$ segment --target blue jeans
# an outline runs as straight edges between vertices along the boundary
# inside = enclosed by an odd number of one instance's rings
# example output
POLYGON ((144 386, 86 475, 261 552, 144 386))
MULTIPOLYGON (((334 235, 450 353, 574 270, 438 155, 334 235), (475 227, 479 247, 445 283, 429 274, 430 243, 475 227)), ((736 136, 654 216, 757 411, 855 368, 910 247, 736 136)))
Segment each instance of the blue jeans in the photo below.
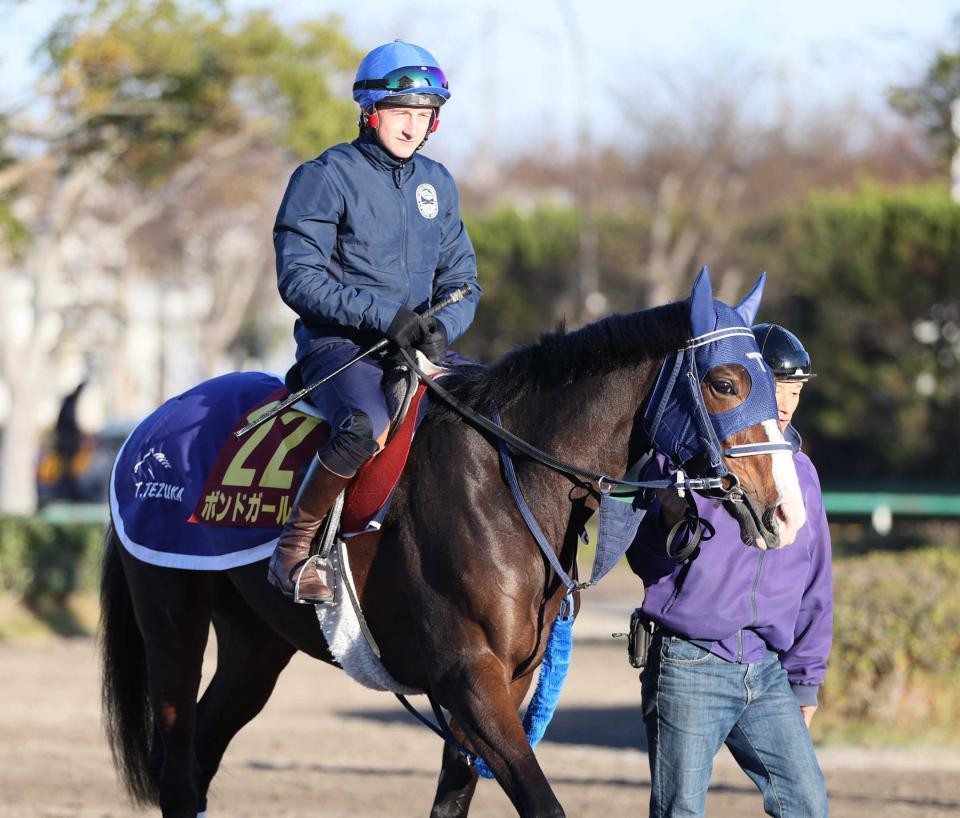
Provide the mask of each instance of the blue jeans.
POLYGON ((760 663, 733 664, 682 638, 658 631, 651 642, 647 665, 641 675, 643 712, 647 735, 651 778, 650 816, 656 818, 703 815, 714 758, 724 743, 763 795, 765 813, 782 818, 820 818, 829 815, 824 779, 802 714, 777 655, 771 651, 760 663))

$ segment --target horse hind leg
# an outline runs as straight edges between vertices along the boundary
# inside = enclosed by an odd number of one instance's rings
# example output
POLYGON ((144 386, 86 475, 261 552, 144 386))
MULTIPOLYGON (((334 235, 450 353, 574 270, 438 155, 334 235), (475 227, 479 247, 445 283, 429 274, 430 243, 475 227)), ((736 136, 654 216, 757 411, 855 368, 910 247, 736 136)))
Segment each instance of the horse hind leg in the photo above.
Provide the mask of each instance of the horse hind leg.
POLYGON ((203 655, 208 637, 216 576, 209 573, 157 567, 137 561, 125 552, 121 553, 138 626, 143 636, 150 702, 155 738, 152 760, 158 767, 159 803, 163 818, 196 818, 200 805, 200 768, 195 751, 196 710, 203 655))
POLYGON ((484 759, 520 816, 536 816, 540 818, 562 818, 565 814, 532 750, 517 713, 518 702, 501 661, 489 652, 462 657, 436 681, 434 690, 439 700, 453 714, 469 743, 484 759))
MULTIPOLYGON (((441 768, 434 801, 429 818, 460 818, 467 815, 478 781, 478 775, 475 769, 466 763, 458 751, 445 742, 443 746, 441 768)), ((454 735, 461 743, 465 743, 465 735, 454 721, 449 725, 454 735)))
POLYGON ((213 619, 217 642, 217 668, 199 703, 197 729, 197 755, 201 768, 201 793, 205 800, 208 789, 229 743, 239 730, 260 712, 270 697, 280 673, 297 650, 283 639, 247 605, 230 583, 223 583, 217 598, 213 619))

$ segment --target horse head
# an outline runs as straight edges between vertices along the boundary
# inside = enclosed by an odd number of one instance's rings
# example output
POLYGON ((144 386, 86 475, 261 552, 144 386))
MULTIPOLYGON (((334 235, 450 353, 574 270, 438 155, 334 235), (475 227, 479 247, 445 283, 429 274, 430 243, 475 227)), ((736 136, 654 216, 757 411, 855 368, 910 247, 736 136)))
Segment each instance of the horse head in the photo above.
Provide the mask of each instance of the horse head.
POLYGON ((645 412, 644 423, 653 446, 677 465, 694 474, 721 478, 723 488, 714 493, 738 522, 744 542, 762 548, 777 548, 792 543, 806 516, 791 451, 778 426, 774 378, 764 362, 751 330, 762 295, 765 278, 762 274, 751 291, 735 308, 714 299, 708 269, 702 268, 688 301, 692 339, 680 350, 665 361, 645 412))

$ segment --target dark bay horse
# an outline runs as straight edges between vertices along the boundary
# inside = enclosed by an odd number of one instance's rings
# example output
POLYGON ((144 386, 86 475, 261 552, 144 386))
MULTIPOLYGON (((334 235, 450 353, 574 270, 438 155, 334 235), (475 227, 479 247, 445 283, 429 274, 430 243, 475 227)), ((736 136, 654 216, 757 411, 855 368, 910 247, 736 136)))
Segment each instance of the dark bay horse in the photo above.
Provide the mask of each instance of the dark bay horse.
MULTIPOLYGON (((387 670, 401 684, 428 692, 451 714, 451 729, 462 743, 481 755, 521 816, 559 816, 564 814, 526 738, 517 711, 541 660, 549 630, 566 592, 530 535, 503 480, 497 450, 491 439, 436 402, 414 441, 408 465, 381 531, 351 538, 349 555, 358 593, 387 670)), ((207 790, 231 738, 264 707, 282 670, 298 649, 326 663, 333 660, 311 607, 293 605, 267 583, 265 560, 219 572, 159 567, 133 557, 110 531, 104 562, 102 647, 105 720, 114 755, 131 795, 140 802, 159 804, 164 818, 194 818, 205 805, 207 790), (217 669, 198 703, 201 664, 211 621, 217 637, 217 669)), ((739 322, 749 328, 757 306, 732 308, 712 300, 707 279, 706 296, 695 289, 690 301, 605 319, 574 332, 556 332, 510 354, 488 369, 474 369, 445 380, 460 400, 482 413, 498 405, 505 427, 540 448, 604 475, 621 475, 650 445, 640 419, 664 360, 704 331, 703 312, 740 310, 739 322)), ((578 535, 598 502, 594 485, 517 457, 517 471, 528 501, 566 571, 574 563, 578 535)), ((791 542, 804 514, 781 497, 798 497, 795 473, 782 471, 777 453, 729 459, 728 467, 757 513, 740 517, 747 541, 762 535, 772 547, 791 542)), ((744 361, 722 360, 701 375, 699 388, 711 417, 735 410, 760 383, 751 383, 744 361)), ((477 772, 446 744, 431 816, 466 816, 477 780, 477 772)), ((775 412, 722 441, 724 446, 769 441, 775 412)))

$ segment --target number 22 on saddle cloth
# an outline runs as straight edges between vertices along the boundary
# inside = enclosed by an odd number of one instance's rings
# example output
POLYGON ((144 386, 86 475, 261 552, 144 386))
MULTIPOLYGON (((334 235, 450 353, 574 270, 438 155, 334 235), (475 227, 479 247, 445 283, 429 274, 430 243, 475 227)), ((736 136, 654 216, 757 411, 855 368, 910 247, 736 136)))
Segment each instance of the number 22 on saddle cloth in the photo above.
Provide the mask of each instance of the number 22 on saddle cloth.
MULTIPOLYGON (((201 499, 190 518, 190 522, 280 529, 287 517, 310 459, 329 437, 329 427, 325 421, 297 408, 303 404, 297 405, 257 428, 239 441, 231 433, 206 481, 201 499)), ((346 537, 378 528, 389 506, 389 500, 406 462, 414 433, 425 413, 424 386, 419 385, 403 424, 380 453, 361 468, 349 486, 340 528, 346 537)), ((284 387, 253 408, 235 427, 240 428, 280 403, 289 394, 284 387)))

